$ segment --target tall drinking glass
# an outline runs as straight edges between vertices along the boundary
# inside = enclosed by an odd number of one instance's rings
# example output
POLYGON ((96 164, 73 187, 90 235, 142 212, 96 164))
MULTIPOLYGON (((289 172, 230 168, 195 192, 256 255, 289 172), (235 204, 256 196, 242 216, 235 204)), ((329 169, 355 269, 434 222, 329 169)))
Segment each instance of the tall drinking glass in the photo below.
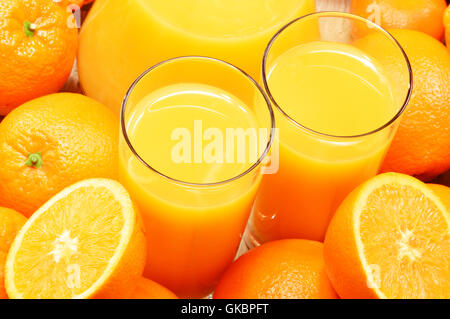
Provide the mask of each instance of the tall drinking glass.
POLYGON ((281 29, 271 40, 266 50, 262 67, 264 86, 274 106, 276 125, 279 130, 279 172, 273 175, 265 175, 254 208, 246 236, 246 242, 249 247, 268 241, 286 238, 303 238, 322 241, 331 217, 345 196, 357 186, 377 173, 411 95, 412 75, 409 62, 402 48, 390 34, 372 22, 347 13, 322 12, 308 15, 293 21, 281 29), (380 53, 380 45, 387 50, 380 53))
POLYGON ((146 230, 148 250, 147 263, 144 275, 170 288, 181 297, 197 298, 206 296, 212 291, 223 271, 234 259, 254 201, 274 132, 274 118, 270 103, 264 92, 253 79, 236 67, 216 59, 194 56, 171 59, 156 65, 140 76, 130 88, 123 102, 121 117, 120 160, 120 178, 141 212, 146 230))

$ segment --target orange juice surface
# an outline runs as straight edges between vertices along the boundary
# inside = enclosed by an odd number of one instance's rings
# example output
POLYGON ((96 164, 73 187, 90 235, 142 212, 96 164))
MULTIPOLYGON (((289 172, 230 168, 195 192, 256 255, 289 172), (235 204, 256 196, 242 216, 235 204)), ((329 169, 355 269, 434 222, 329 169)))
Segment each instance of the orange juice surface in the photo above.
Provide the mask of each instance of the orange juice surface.
POLYGON ((256 239, 261 242, 283 238, 303 238, 323 240, 328 223, 337 207, 346 195, 363 181, 376 174, 391 139, 391 132, 384 131, 360 137, 345 138, 336 136, 353 136, 368 133, 381 127, 390 121, 398 111, 394 106, 394 100, 390 83, 381 66, 373 59, 357 48, 347 44, 317 41, 304 44, 292 48, 278 56, 269 67, 267 77, 270 92, 279 106, 295 123, 277 109, 276 114, 276 123, 279 129, 279 170, 276 175, 265 175, 253 214, 251 230, 256 239))
MULTIPOLYGON (((146 229, 148 245, 148 259, 145 276, 166 286, 182 297, 203 297, 210 293, 224 269, 231 263, 235 255, 253 203, 260 179, 259 173, 248 174, 232 182, 212 186, 183 184, 161 176, 147 167, 121 145, 120 177, 140 209, 146 229)), ((202 84, 183 83, 170 85, 153 91, 135 105, 130 112, 126 125, 130 142, 143 160, 154 169, 161 173, 179 181, 198 184, 213 183, 230 179, 244 172, 251 166, 249 152, 242 159, 238 160, 238 143, 234 143, 235 161, 227 158, 226 153, 231 150, 224 141, 228 128, 257 128, 257 122, 251 110, 238 98, 218 88, 202 84)))
POLYGON ((156 0, 143 0, 123 1, 97 0, 84 23, 80 36, 80 47, 78 61, 81 83, 86 94, 119 111, 122 99, 132 81, 150 66, 173 57, 191 55, 209 56, 229 62, 243 69, 255 78, 259 78, 261 61, 265 47, 272 36, 278 29, 291 20, 315 10, 314 0, 156 0))

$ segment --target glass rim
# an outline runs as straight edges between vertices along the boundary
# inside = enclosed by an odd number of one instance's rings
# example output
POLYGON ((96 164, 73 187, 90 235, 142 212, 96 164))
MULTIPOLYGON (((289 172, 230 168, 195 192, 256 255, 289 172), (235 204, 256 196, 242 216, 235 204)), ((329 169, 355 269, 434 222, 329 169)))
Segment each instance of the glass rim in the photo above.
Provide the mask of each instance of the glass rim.
POLYGON ((301 16, 291 21, 278 30, 276 34, 270 40, 264 52, 262 64, 262 81, 265 89, 271 101, 282 114, 286 118, 297 127, 315 135, 323 137, 339 139, 347 139, 358 138, 374 134, 388 127, 396 121, 402 114, 406 108, 412 96, 413 82, 413 74, 410 62, 404 50, 398 41, 386 30, 372 21, 359 16, 344 12, 332 11, 320 11, 301 16), (375 129, 365 133, 353 135, 336 135, 319 132, 301 124, 290 116, 279 106, 271 92, 267 81, 266 66, 270 51, 275 42, 285 29, 299 21, 309 17, 322 17, 342 17, 368 23, 391 39, 401 52, 406 62, 409 77, 407 95, 402 105, 397 113, 387 122, 381 126, 375 129))
POLYGON ((122 102, 120 117, 121 132, 128 147, 136 158, 146 167, 162 177, 167 179, 172 182, 186 186, 205 187, 223 185, 239 179, 252 171, 261 164, 265 157, 267 156, 272 145, 275 133, 275 116, 269 98, 259 84, 247 73, 240 68, 228 62, 215 58, 206 56, 194 55, 186 55, 167 59, 152 66, 139 75, 133 82, 127 91, 122 102), (155 69, 168 63, 187 59, 194 59, 217 62, 226 66, 238 72, 249 80, 255 87, 263 97, 268 109, 270 117, 270 135, 268 141, 264 150, 258 158, 259 159, 243 172, 233 177, 223 180, 217 182, 203 183, 188 182, 171 177, 154 168, 143 159, 136 150, 129 139, 125 123, 125 111, 130 96, 134 89, 145 76, 155 69))

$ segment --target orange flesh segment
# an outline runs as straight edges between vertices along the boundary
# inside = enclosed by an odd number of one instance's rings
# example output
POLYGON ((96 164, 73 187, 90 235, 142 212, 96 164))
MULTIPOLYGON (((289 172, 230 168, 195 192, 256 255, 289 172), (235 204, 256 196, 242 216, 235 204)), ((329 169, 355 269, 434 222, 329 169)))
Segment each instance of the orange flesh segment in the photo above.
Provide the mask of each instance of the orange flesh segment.
POLYGON ((88 186, 76 189, 65 197, 61 198, 35 220, 26 233, 15 257, 14 280, 17 290, 22 293, 24 298, 70 298, 82 293, 94 284, 105 271, 121 240, 125 220, 120 203, 109 190, 103 187, 88 186))
POLYGON ((423 192, 419 189, 411 186, 391 183, 374 189, 367 199, 360 216, 360 237, 362 244, 362 250, 366 263, 370 268, 375 284, 387 298, 438 298, 448 297, 450 289, 450 234, 449 221, 445 211, 423 192))

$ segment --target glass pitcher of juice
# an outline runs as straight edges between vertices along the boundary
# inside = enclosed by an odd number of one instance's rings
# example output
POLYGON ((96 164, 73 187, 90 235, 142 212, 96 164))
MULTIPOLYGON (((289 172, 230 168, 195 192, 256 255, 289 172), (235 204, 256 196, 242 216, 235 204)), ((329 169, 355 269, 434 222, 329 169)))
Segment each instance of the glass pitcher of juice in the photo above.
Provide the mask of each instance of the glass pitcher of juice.
POLYGON ((107 105, 118 113, 123 98, 128 88, 135 79, 150 66, 167 59, 181 56, 192 55, 209 56, 223 60, 240 68, 258 80, 260 76, 260 65, 265 47, 272 36, 278 29, 292 19, 315 11, 315 0, 136 0, 130 1, 114 0, 96 0, 81 30, 78 63, 81 84, 85 94, 107 105))

